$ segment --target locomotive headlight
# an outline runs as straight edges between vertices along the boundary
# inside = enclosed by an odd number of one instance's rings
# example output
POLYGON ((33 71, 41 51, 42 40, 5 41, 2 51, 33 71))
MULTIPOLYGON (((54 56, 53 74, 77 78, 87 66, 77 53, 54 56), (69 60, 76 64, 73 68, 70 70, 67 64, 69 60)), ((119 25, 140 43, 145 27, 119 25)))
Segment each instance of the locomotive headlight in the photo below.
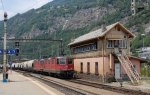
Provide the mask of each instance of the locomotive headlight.
POLYGON ((68 67, 67 64, 64 68, 65 69, 69 68, 68 67))
POLYGON ((66 68, 68 68, 67 64, 65 67, 66 68))

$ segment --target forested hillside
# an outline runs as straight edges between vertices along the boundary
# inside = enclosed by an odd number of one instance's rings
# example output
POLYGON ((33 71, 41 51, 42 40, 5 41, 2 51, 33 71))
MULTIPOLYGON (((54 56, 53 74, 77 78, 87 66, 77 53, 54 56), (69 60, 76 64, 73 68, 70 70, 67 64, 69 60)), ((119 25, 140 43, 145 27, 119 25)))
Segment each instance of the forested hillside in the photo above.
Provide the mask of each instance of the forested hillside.
MULTIPOLYGON (((104 21, 107 25, 111 24, 115 22, 120 21, 128 28, 133 31, 136 35, 137 36, 134 40, 132 46, 132 51, 134 51, 142 45, 142 39, 140 35, 142 33, 144 33, 145 28, 147 28, 150 24, 150 8, 145 9, 137 14, 136 16, 131 16, 130 7, 130 0, 55 0, 37 9, 33 9, 23 14, 18 14, 8 20, 8 36, 10 37, 21 38, 37 38, 62 39, 64 43, 63 46, 66 54, 69 54, 69 50, 67 46, 67 45, 71 40, 72 39, 89 32, 94 29, 99 28, 104 21)), ((30 56, 34 58, 38 58, 40 56, 58 55, 58 51, 60 46, 59 44, 54 44, 57 42, 46 43, 40 42, 42 43, 21 43, 20 47, 22 51, 22 54, 30 56), (24 54, 24 52, 28 52, 30 54, 24 54)), ((145 43, 146 46, 150 46, 150 37, 148 36, 144 37, 145 43)), ((0 22, 0 31, 3 31, 3 24, 4 23, 0 22)), ((2 37, 4 32, 0 32, 0 36, 2 37)), ((143 4, 145 1, 147 0, 143 0, 143 4)))

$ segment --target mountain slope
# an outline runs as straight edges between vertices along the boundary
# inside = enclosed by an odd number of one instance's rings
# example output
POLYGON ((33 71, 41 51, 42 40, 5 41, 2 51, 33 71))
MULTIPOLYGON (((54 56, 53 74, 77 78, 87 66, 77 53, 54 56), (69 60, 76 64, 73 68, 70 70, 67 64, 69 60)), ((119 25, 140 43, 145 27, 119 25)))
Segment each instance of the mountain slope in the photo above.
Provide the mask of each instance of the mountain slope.
MULTIPOLYGON (((40 34, 46 32, 50 31, 51 32, 57 31, 62 29, 66 29, 67 30, 68 28, 73 29, 81 28, 85 26, 89 25, 93 22, 102 20, 103 16, 107 14, 115 14, 119 11, 121 11, 121 12, 120 16, 116 19, 126 16, 125 15, 123 12, 126 12, 126 14, 129 14, 129 9, 128 9, 124 6, 120 6, 125 4, 125 5, 129 6, 130 4, 131 3, 127 2, 129 0, 123 0, 123 2, 120 2, 120 0, 76 0, 54 0, 54 1, 49 3, 42 7, 36 10, 31 10, 26 13, 22 14, 19 14, 15 16, 8 21, 8 31, 10 34, 11 35, 15 34, 15 36, 22 36, 27 32, 32 32, 32 30, 39 30, 40 34), (68 25, 64 26, 65 22, 68 25)), ((0 28, 1 31, 3 29, 1 28, 0 28)))
MULTIPOLYGON (((117 21, 121 21, 123 23, 129 28, 132 30, 135 30, 140 33, 144 31, 145 26, 142 31, 138 26, 140 26, 140 28, 143 22, 143 26, 148 23, 150 22, 149 17, 150 10, 145 10, 137 14, 137 16, 133 17, 131 16, 130 9, 130 1, 128 0, 55 0, 35 10, 33 9, 23 14, 18 14, 12 18, 8 20, 8 31, 9 37, 15 36, 17 38, 44 38, 59 39, 63 39, 64 43, 64 47, 67 54, 69 54, 69 49, 65 46, 70 42, 72 38, 75 38, 101 26, 101 24, 105 21, 107 25, 111 24, 117 21), (133 20, 136 19, 140 19, 140 21, 138 20, 133 20), (133 28, 136 27, 135 29, 133 28)), ((21 52, 24 53, 29 53, 34 50, 34 54, 29 56, 35 56, 37 59, 40 55, 40 52, 41 52, 45 55, 47 56, 52 55, 58 55, 59 44, 59 42, 57 46, 55 43, 50 43, 46 44, 44 43, 36 44, 30 43, 26 44, 22 43, 21 47, 23 51, 21 52), (34 45, 37 48, 32 49, 34 45), (42 47, 41 51, 38 49, 42 47)), ((3 31, 3 24, 4 23, 0 22, 0 31, 2 31, 3 31)), ((141 45, 141 43, 137 45, 133 44, 132 48, 133 47, 139 48, 141 45)), ((4 34, 1 32, 0 34, 1 38, 4 34)), ((139 39, 135 40, 139 42, 139 39)))

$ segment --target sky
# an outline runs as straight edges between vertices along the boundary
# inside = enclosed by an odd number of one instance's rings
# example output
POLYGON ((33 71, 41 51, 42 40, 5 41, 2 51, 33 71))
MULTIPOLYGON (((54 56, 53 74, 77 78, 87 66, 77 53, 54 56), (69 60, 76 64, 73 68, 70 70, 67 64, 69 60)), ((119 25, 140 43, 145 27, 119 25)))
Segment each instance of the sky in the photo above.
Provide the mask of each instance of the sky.
POLYGON ((4 19, 3 14, 4 16, 4 11, 6 11, 8 15, 8 18, 10 18, 18 13, 23 13, 29 10, 34 8, 35 9, 39 8, 40 7, 47 3, 53 1, 51 0, 0 0, 0 20, 3 20, 4 19), (2 4, 3 1, 3 6, 2 4), (3 7, 4 5, 4 9, 3 7))

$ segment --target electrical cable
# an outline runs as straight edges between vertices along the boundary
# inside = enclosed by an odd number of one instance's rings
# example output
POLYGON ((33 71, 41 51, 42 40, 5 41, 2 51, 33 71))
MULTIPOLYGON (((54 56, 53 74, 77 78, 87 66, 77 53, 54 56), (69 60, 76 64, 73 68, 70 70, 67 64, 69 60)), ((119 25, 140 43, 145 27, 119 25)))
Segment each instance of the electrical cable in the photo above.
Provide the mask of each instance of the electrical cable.
MULTIPOLYGON (((26 12, 30 10, 35 8, 35 6, 44 1, 41 0, 35 0, 35 2, 30 6, 22 10, 19 11, 22 11, 21 14, 26 12)), ((0 0, 2 5, 2 9, 4 13, 5 11, 5 9, 3 0, 0 0)), ((15 11, 12 12, 16 13, 20 13, 21 12, 15 11)))
POLYGON ((3 5, 3 0, 1 0, 2 8, 5 13, 4 3, 3 5))
MULTIPOLYGON (((22 13, 21 14, 26 12, 32 9, 36 9, 34 7, 40 3, 44 1, 40 0, 35 0, 35 2, 30 6, 22 10, 21 9, 22 13)), ((17 13, 17 12, 16 11, 16 13, 17 13)))

